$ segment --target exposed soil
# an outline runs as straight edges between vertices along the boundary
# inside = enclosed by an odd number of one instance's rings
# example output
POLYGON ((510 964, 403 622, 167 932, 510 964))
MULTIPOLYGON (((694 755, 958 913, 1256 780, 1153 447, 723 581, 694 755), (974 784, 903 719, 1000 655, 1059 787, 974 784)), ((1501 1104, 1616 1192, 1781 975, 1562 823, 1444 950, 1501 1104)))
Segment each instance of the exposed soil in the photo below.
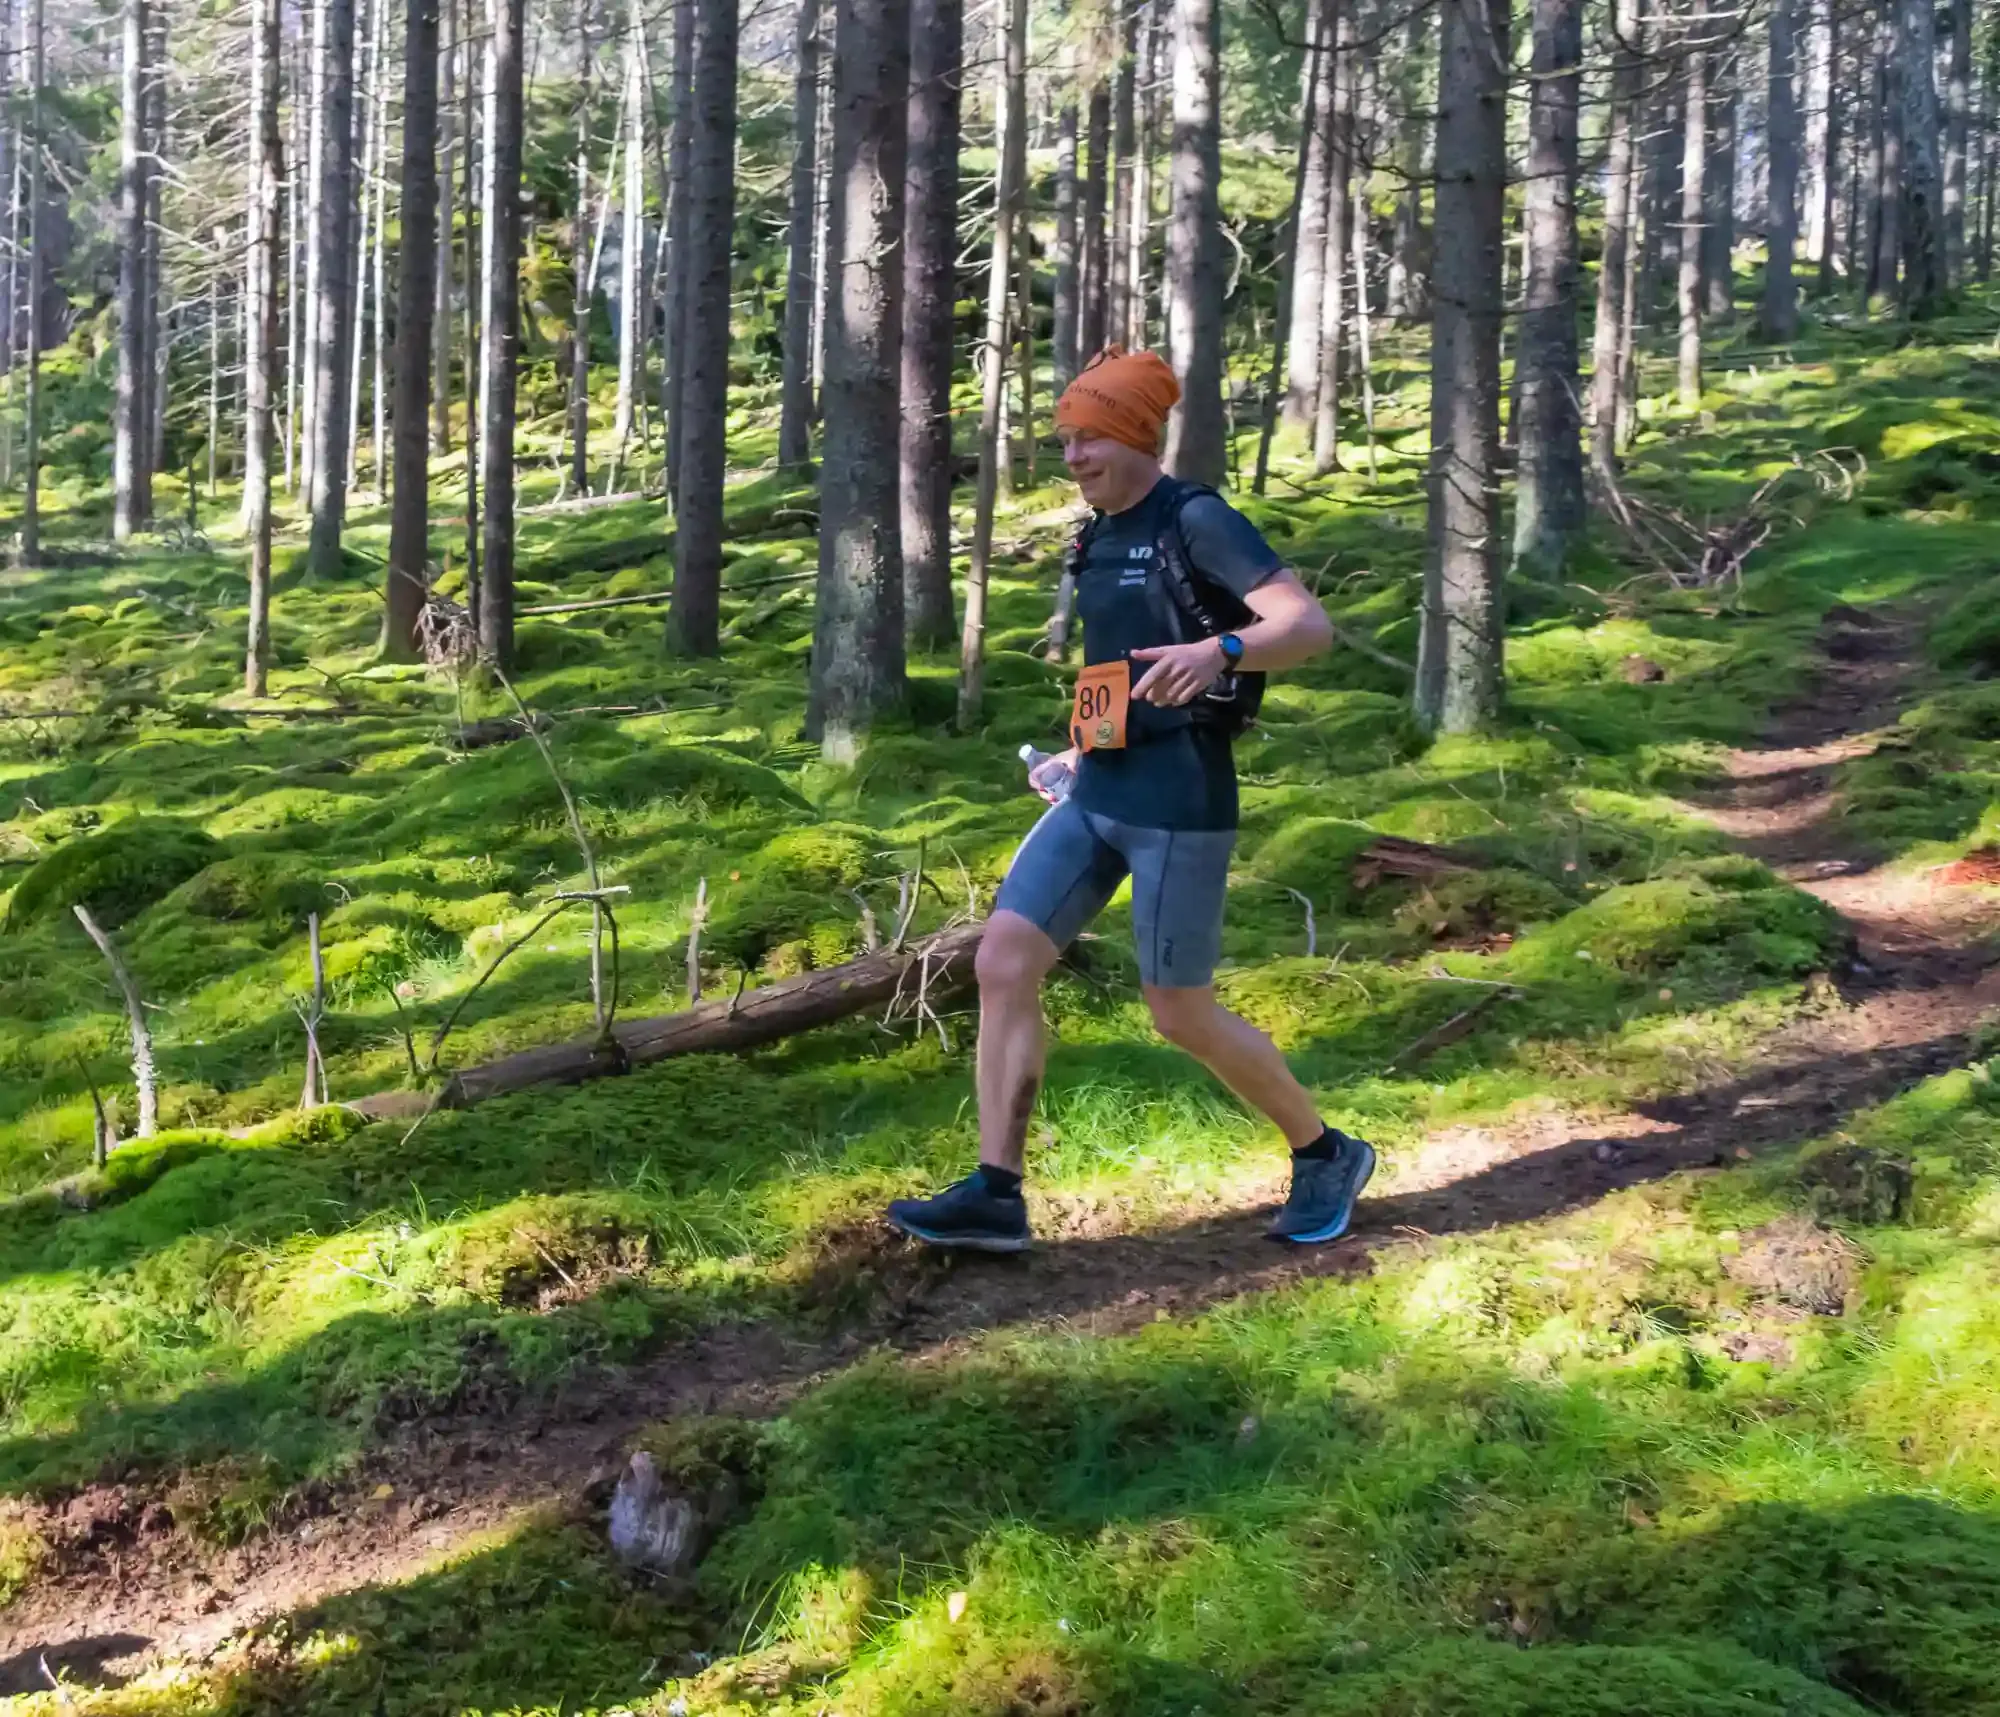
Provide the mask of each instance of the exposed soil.
MULTIPOLYGON (((1886 871, 1842 827, 1833 786, 1838 764, 1868 752, 1916 674, 1916 618, 1839 609, 1827 618, 1821 671, 1804 696, 1776 714, 1764 745, 1731 756, 1728 788, 1701 809, 1739 845, 1838 909, 1855 928, 1857 959, 1816 991, 1816 1005, 1766 1042, 1749 1066, 1690 1068, 1687 1092, 1600 1117, 1552 1109, 1436 1133, 1379 1179, 1352 1238, 1317 1252, 1278 1251, 1261 1237, 1266 1212, 1253 1202, 1185 1209, 1176 1227, 1140 1232, 1119 1200, 1040 1200, 1035 1219, 1047 1242, 1022 1260, 938 1259, 870 1227, 829 1235, 811 1292, 821 1303, 859 1306, 830 1337, 750 1324, 719 1326, 630 1368, 606 1370, 557 1395, 399 1425, 339 1488, 297 1497, 264 1535, 231 1550, 204 1545, 177 1527, 157 1492, 105 1485, 27 1512, 56 1553, 53 1568, 0 1616, 0 1695, 44 1687, 50 1674, 112 1682, 154 1659, 200 1657, 250 1626, 350 1589, 407 1577, 464 1541, 529 1511, 579 1511, 602 1492, 637 1429, 680 1412, 773 1413, 812 1382, 876 1347, 935 1358, 996 1329, 1060 1323, 1107 1335, 1305 1278, 1368 1272, 1376 1250, 1553 1214, 1684 1169, 1724 1164, 1825 1133, 1845 1116, 1964 1060, 1970 1031, 2000 1000, 2000 975, 1982 945, 2000 918, 1992 901, 1948 874, 1886 871)), ((1752 1237, 1741 1266, 1791 1304, 1831 1305, 1845 1289, 1847 1258, 1836 1238, 1804 1223, 1752 1237)), ((1277 1199, 1282 1164, 1266 1184, 1239 1188, 1245 1199, 1277 1199)))

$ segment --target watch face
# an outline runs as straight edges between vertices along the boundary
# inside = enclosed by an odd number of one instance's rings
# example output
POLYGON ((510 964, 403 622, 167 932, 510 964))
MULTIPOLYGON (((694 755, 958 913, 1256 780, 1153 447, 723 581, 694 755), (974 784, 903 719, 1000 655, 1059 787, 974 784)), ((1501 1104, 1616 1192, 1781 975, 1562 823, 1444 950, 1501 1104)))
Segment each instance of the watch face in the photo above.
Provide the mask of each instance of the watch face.
POLYGON ((1224 634, 1220 640, 1224 656, 1232 665, 1240 661, 1244 649, 1241 639, 1234 634, 1224 634))

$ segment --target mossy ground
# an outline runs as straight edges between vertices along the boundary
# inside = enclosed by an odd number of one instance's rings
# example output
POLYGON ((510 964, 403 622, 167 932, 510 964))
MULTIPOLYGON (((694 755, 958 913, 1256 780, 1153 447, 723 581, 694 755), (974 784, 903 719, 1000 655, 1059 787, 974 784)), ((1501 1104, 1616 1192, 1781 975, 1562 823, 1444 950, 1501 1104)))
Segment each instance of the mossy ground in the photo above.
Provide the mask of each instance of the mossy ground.
MULTIPOLYGON (((1581 1213, 1490 1235, 1386 1246, 1370 1278, 1290 1290, 1122 1337, 998 1335, 940 1360, 864 1362, 757 1430, 754 1499, 685 1595, 634 1586, 584 1527, 554 1519, 456 1550, 420 1579, 334 1598, 207 1666, 73 1697, 98 1713, 780 1710, 856 1712, 1991 1712, 2000 1612, 1994 1241, 2000 1233, 2000 1099, 1976 1067, 1849 1122, 1847 1135, 1915 1162, 1915 1203, 1895 1227, 1851 1226, 1867 1265, 1843 1317, 1803 1317, 1728 1274, 1746 1234, 1812 1200, 1788 1158, 1619 1194, 1581 1213)), ((306 912, 322 913, 333 1008, 323 1034, 336 1098, 393 1086, 494 953, 582 872, 553 782, 528 744, 455 754, 457 719, 506 711, 505 695, 374 662, 383 516, 358 513, 350 579, 279 578, 273 698, 350 713, 280 722, 240 709, 241 567, 230 548, 89 559, 0 582, 0 697, 86 713, 0 736, 0 855, 15 904, 0 955, 0 1493, 32 1497, 101 1476, 198 1480, 195 1531, 252 1533, 287 1486, 342 1473, 388 1422, 483 1391, 540 1390, 726 1311, 801 1318, 801 1264, 829 1231, 971 1158, 966 1016, 927 1036, 854 1023, 744 1059, 696 1060, 399 1127, 290 1115, 301 1077, 306 912), (154 1010, 169 1132, 55 1195, 88 1158, 90 1080, 123 1091, 123 1014, 65 905, 101 902, 154 1010)), ((1441 1123, 1502 1117, 1522 1102, 1609 1106, 1693 1083, 1795 1012, 1840 927, 1682 808, 1807 672, 1808 643, 1832 605, 1935 601, 1937 668, 1897 747, 1852 767, 1847 815, 1861 838, 1917 861, 1985 838, 2000 730, 1980 681, 1999 496, 1976 379, 1995 365, 1972 318, 1898 350, 1877 330, 1814 337, 1779 369, 1724 360, 1700 419, 1649 406, 1632 480, 1692 511, 1725 509, 1794 449, 1854 444, 1872 466, 1859 496, 1763 553, 1739 603, 1631 591, 1607 554, 1570 591, 1526 590, 1511 635, 1512 714, 1495 737, 1422 746, 1390 669, 1341 653, 1275 684, 1245 774, 1223 989, 1281 1041, 1333 1117, 1399 1155, 1441 1123), (1375 832, 1466 844, 1494 862, 1475 879, 1356 888, 1350 860, 1375 832), (1521 990, 1421 1068, 1385 1073, 1390 1057, 1466 1004, 1444 973, 1521 990), (1314 902, 1319 953, 1308 959, 1295 889, 1314 902), (1619 669, 1635 653, 1668 671, 1636 686, 1619 669)), ((1059 726, 1058 677, 1035 656, 1061 540, 1055 486, 1022 496, 999 567, 987 725, 951 733, 951 662, 913 661, 910 705, 845 773, 800 740, 809 608, 744 591, 719 662, 665 657, 656 608, 525 620, 518 688, 557 719, 550 740, 622 906, 621 1012, 677 1006, 696 883, 707 880, 709 988, 839 959, 859 945, 857 891, 885 916, 920 846, 951 907, 989 893, 1033 815, 1013 751, 1059 726)), ((1036 1185, 1057 1196, 1115 1189, 1147 1224, 1261 1173, 1278 1142, 1149 1033, 1117 912, 1051 994, 1057 1042, 1037 1130, 1036 1185)), ((1422 379, 1390 359, 1381 472, 1246 506, 1350 628, 1407 656, 1421 553, 1422 379)), ((483 990, 444 1047, 445 1069, 588 1026, 582 920, 557 918, 483 990)), ((627 593, 666 583, 657 509, 637 503, 523 523, 523 603, 627 593)), ((732 584, 810 566, 772 478, 736 490, 732 584)), ((0 1515, 0 1602, 35 1576, 41 1548, 0 1515)), ((51 536, 102 530, 82 490, 51 536)))

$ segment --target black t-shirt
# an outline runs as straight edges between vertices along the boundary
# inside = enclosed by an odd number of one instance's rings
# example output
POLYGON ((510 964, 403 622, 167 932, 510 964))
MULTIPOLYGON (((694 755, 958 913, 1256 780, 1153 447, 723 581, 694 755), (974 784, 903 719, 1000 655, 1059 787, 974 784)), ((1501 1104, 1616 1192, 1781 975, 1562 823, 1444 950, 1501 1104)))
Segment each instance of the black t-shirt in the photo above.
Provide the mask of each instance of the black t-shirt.
MULTIPOLYGON (((1192 725, 1182 712, 1156 711, 1134 700, 1126 749, 1088 752, 1081 761, 1073 797, 1080 808, 1136 827, 1193 830, 1234 829, 1238 819, 1237 788, 1229 736, 1219 728, 1192 725)), ((1133 598, 1152 572, 1175 483, 1164 477, 1143 500, 1121 513, 1101 516, 1078 576, 1076 604, 1084 631, 1086 661, 1095 665, 1139 646, 1172 642, 1164 628, 1139 639, 1142 611, 1133 598)), ((1280 570, 1282 562, 1253 524, 1219 497, 1204 493, 1190 496, 1181 507, 1178 527, 1195 576, 1241 600, 1280 570)), ((1147 664, 1134 663, 1135 685, 1147 664)))

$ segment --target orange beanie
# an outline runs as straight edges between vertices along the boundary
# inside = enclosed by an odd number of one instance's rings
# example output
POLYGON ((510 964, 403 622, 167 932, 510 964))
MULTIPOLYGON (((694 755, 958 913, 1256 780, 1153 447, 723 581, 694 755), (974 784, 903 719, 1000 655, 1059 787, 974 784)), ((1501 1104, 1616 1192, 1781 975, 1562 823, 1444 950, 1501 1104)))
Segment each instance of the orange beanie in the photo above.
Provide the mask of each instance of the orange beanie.
POLYGON ((1108 437, 1152 456, 1158 453, 1167 416, 1180 397, 1181 389, 1169 366, 1152 351, 1127 352, 1118 345, 1108 345, 1063 392, 1054 411, 1055 428, 1108 437))

